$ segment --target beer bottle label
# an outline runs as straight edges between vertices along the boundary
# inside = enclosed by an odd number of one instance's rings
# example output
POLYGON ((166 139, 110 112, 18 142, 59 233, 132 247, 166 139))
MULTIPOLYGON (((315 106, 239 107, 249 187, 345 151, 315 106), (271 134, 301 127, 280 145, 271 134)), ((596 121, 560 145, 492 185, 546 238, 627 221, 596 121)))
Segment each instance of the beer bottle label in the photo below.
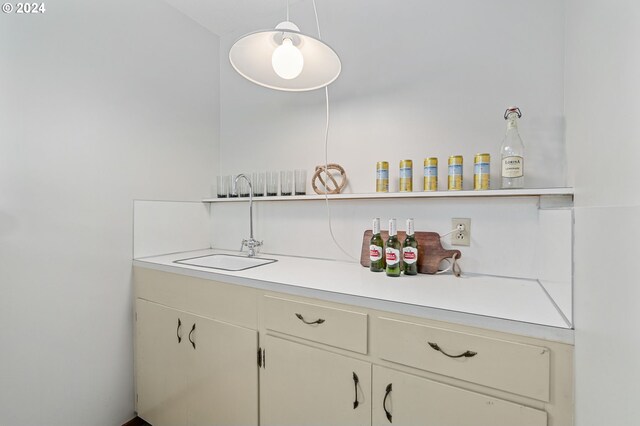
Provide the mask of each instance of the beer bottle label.
POLYGON ((383 252, 383 248, 379 246, 375 245, 370 245, 370 258, 371 262, 375 262, 381 260, 382 258, 383 252))
POLYGON ((412 264, 416 262, 418 257, 418 252, 417 248, 411 247, 404 247, 403 250, 403 258, 404 262, 408 264, 412 264))
POLYGON ((387 247, 385 250, 386 258, 386 262, 388 267, 392 267, 399 263, 400 259, 400 250, 392 248, 393 247, 387 247))

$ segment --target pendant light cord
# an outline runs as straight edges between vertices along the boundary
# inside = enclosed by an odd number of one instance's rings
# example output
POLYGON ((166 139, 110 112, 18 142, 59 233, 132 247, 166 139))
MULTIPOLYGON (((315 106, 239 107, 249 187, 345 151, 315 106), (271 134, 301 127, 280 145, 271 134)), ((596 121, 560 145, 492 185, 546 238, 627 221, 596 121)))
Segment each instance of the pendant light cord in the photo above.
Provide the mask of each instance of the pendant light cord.
MULTIPOLYGON (((329 178, 325 178, 325 192, 324 190, 325 198, 329 232, 334 243, 347 257, 357 262, 359 260, 344 249, 341 244, 337 241, 332 228, 332 220, 328 194, 328 190, 327 186, 329 182, 329 178)), ((325 150, 325 174, 327 177, 329 173, 328 164, 328 138, 330 122, 329 95, 327 86, 325 86, 326 114, 326 119, 324 140, 325 150)))
MULTIPOLYGON (((319 23, 317 11, 316 4, 315 0, 312 0, 312 2, 314 10, 315 18, 317 27, 318 37, 319 40, 322 40, 319 23)), ((328 99, 328 95, 327 93, 327 97, 328 99)))
MULTIPOLYGON (((329 232, 331 237, 335 245, 349 258, 357 262, 359 260, 344 249, 337 240, 334 234, 332 226, 332 220, 327 187, 329 180, 327 177, 325 187, 325 198, 329 232)), ((328 159, 328 138, 330 123, 330 118, 329 95, 328 88, 326 85, 325 88, 326 119, 324 133, 325 175, 329 176, 328 159)), ((318 39, 321 40, 320 28, 316 4, 315 0, 312 0, 318 35, 318 39)), ((287 21, 289 21, 289 0, 287 0, 286 7, 287 21)))
MULTIPOLYGON (((347 257, 357 262, 360 260, 358 259, 345 250, 337 240, 333 232, 332 225, 332 220, 327 187, 329 181, 328 176, 325 180, 325 198, 327 214, 329 232, 334 243, 347 257)), ((325 150, 325 174, 327 177, 329 173, 328 162, 328 139, 330 123, 330 108, 328 86, 325 86, 326 117, 324 140, 325 150)), ((315 0, 312 0, 318 35, 318 39, 321 40, 321 34, 316 4, 315 0)))

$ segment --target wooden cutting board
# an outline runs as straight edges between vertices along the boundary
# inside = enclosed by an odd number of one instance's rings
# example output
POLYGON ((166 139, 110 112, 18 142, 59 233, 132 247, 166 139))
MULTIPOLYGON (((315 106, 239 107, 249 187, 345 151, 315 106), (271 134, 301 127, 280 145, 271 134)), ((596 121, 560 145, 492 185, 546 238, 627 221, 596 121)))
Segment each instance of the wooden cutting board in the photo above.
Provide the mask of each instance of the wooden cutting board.
MULTIPOLYGON (((434 274, 438 271, 438 267, 442 260, 450 258, 456 253, 458 260, 461 256, 460 250, 447 250, 442 247, 439 233, 432 232, 422 232, 416 231, 415 236, 418 243, 418 272, 425 274, 434 274)), ((364 231, 360 263, 365 267, 370 267, 370 259, 369 248, 372 235, 372 230, 368 230, 364 231)), ((405 231, 398 231, 398 238, 402 243, 405 238, 405 231)), ((388 238, 388 231, 381 231, 381 235, 385 243, 388 238)))

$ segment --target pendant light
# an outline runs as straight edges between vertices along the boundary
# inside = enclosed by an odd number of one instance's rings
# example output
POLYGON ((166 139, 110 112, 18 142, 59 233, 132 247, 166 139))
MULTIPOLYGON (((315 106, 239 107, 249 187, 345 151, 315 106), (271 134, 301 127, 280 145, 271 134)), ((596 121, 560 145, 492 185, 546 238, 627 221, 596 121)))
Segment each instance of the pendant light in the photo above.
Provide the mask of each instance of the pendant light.
MULTIPOLYGON (((318 24, 318 38, 303 34, 295 24, 289 20, 289 5, 287 0, 287 19, 279 24, 273 29, 259 31, 245 35, 235 42, 229 51, 229 59, 234 69, 241 75, 254 83, 272 89, 286 91, 306 91, 318 89, 327 86, 336 80, 341 70, 341 62, 335 51, 320 39, 320 33, 318 24)), ((315 4, 313 0, 314 11, 317 25, 318 19, 315 4)))

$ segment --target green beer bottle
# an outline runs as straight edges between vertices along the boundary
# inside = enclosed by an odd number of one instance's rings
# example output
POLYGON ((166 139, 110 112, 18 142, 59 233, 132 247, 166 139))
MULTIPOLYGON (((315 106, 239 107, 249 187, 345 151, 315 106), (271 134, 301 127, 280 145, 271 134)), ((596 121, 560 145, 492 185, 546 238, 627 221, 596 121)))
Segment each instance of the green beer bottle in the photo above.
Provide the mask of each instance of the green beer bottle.
POLYGON ((400 276, 401 270, 401 250, 402 246, 397 237, 397 230, 396 219, 390 219, 389 224, 389 237, 385 246, 386 270, 386 276, 396 277, 400 276))
POLYGON ((407 219, 406 236, 403 244, 402 255, 402 260, 403 270, 405 275, 417 275, 418 269, 417 261, 418 257, 418 243, 414 236, 415 232, 414 227, 414 219, 407 219))
POLYGON ((373 221, 373 233, 372 237, 370 241, 370 270, 374 272, 380 272, 384 271, 386 266, 384 252, 384 243, 380 231, 380 218, 375 218, 373 221))

